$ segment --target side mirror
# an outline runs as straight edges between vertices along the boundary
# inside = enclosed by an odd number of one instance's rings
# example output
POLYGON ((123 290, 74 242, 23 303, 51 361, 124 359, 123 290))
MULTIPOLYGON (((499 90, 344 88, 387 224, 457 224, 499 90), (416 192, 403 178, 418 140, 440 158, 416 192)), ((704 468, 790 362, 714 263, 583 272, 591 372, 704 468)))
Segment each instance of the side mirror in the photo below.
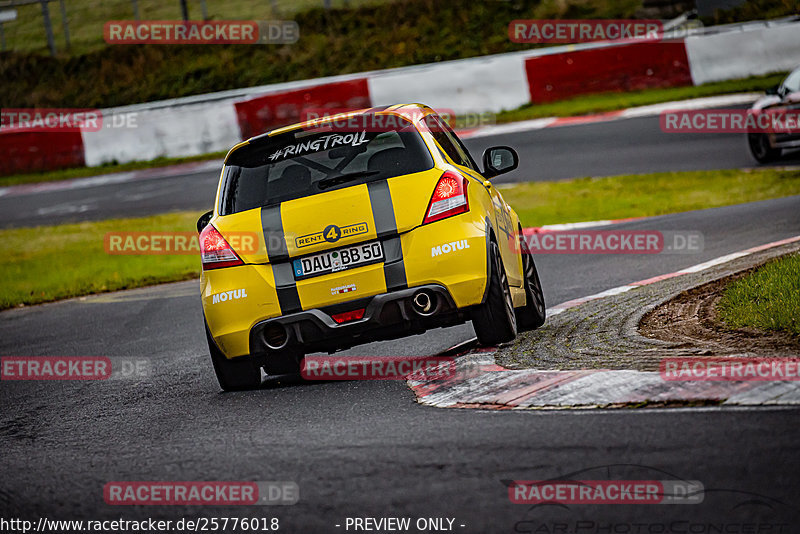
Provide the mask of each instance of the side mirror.
POLYGON ((776 85, 765 90, 766 95, 779 95, 780 93, 780 86, 776 85))
POLYGON ((204 229, 208 225, 210 221, 213 216, 213 210, 205 213, 198 219, 197 224, 197 230, 199 234, 204 229))
POLYGON ((519 163, 519 158, 517 154, 512 148, 506 146, 490 147, 483 154, 484 177, 489 179, 501 174, 509 172, 517 168, 519 163))

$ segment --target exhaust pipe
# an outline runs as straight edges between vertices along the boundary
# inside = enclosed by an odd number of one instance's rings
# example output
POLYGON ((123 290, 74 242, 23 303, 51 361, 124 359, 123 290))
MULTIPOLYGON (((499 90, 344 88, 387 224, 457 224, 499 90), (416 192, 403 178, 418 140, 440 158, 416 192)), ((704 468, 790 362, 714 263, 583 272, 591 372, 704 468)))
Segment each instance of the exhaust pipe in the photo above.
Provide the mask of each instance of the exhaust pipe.
POLYGON ((415 312, 419 315, 425 317, 433 315, 438 309, 436 295, 424 290, 416 293, 412 298, 412 306, 415 312))
POLYGON ((262 336, 267 347, 274 351, 280 350, 286 347, 289 341, 289 334, 285 326, 279 323, 272 323, 267 325, 262 332, 262 336))

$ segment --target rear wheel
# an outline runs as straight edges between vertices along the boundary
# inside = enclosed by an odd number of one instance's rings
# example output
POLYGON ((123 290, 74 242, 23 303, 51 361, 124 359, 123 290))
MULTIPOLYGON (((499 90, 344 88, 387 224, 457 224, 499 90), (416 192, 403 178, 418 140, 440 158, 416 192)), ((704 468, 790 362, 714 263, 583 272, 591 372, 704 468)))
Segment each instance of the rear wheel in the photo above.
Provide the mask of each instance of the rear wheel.
POLYGON ((477 307, 472 316, 472 322, 479 342, 484 345, 495 345, 513 340, 517 334, 516 318, 510 290, 505 270, 503 266, 499 248, 493 240, 490 244, 490 269, 488 284, 488 291, 486 302, 477 307))
POLYGON ((516 310, 517 324, 518 331, 524 331, 536 329, 544 324, 546 317, 546 309, 544 297, 541 284, 535 264, 533 256, 527 252, 523 252, 522 257, 523 266, 524 284, 526 295, 526 305, 516 310))
POLYGON ((211 336, 207 326, 206 327, 206 332, 208 344, 213 366, 220 386, 224 391, 237 391, 257 388, 261 383, 261 372, 260 367, 256 366, 248 356, 241 357, 233 359, 228 359, 220 350, 211 336))
POLYGON ((748 136, 748 142, 751 153, 756 160, 761 163, 767 163, 776 160, 781 154, 781 148, 773 148, 770 144, 769 139, 767 134, 757 133, 750 133, 748 136))

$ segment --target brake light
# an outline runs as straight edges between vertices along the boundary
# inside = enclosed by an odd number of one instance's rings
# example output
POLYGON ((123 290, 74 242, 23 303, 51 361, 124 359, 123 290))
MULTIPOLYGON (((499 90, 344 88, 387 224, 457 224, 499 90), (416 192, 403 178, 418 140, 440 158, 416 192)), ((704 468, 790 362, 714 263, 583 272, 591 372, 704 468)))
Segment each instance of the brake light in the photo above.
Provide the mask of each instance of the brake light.
POLYGON ((435 188, 422 224, 426 224, 469 211, 467 192, 467 180, 459 174, 453 171, 446 171, 440 178, 435 188))
POLYGON ((215 227, 208 223, 199 236, 202 265, 204 270, 243 265, 244 263, 215 227))
POLYGON ((359 309, 351 311, 335 314, 331 316, 335 322, 339 324, 343 323, 362 319, 365 313, 365 309, 359 309))

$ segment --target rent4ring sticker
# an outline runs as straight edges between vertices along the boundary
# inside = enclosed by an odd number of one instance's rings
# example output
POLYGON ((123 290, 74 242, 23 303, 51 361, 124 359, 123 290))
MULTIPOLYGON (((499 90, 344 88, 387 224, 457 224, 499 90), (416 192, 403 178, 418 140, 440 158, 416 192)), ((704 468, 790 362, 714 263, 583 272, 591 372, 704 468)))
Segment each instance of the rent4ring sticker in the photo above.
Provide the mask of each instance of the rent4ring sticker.
POLYGON ((295 241, 297 248, 300 248, 324 242, 336 242, 343 237, 349 237, 364 234, 368 232, 368 224, 365 222, 355 224, 342 227, 334 225, 328 225, 323 231, 310 234, 296 238, 295 241))

